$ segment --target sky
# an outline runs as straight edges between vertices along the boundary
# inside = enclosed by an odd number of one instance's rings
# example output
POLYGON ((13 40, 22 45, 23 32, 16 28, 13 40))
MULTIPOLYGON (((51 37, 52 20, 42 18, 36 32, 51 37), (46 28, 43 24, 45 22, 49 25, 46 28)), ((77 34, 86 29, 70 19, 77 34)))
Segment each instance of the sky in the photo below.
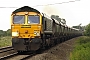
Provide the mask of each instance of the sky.
POLYGON ((61 18, 64 18, 66 21, 66 25, 71 27, 74 26, 79 25, 81 22, 82 25, 80 26, 84 26, 90 23, 90 6, 89 8, 90 4, 90 1, 88 0, 76 0, 77 1, 75 2, 63 3, 66 2, 71 1, 75 1, 75 0, 47 0, 49 1, 45 0, 41 1, 43 0, 0 0, 0 7, 4 7, 2 8, 0 8, 0 30, 2 30, 6 31, 6 30, 11 28, 11 24, 10 26, 11 22, 10 21, 11 17, 10 17, 12 12, 16 9, 21 7, 24 6, 29 6, 34 8, 40 11, 41 12, 45 13, 49 16, 54 15, 52 14, 57 15, 61 18), (15 8, 7 8, 9 7, 17 7, 15 8), (54 4, 55 3, 61 3, 63 4, 54 4), (55 5, 46 5, 48 4, 53 4, 55 5), (40 5, 44 5, 42 6, 40 6, 40 5), (38 5, 39 5, 38 7, 37 5, 38 5))

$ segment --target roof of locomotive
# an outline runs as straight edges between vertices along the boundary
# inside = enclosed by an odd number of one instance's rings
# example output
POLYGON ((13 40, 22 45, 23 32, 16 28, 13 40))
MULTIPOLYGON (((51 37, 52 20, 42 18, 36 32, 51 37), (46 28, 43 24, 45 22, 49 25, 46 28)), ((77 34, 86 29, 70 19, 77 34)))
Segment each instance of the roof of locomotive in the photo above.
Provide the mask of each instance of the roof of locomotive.
POLYGON ((12 12, 13 13, 24 12, 35 12, 40 13, 38 10, 28 6, 24 6, 20 8, 19 8, 12 12))

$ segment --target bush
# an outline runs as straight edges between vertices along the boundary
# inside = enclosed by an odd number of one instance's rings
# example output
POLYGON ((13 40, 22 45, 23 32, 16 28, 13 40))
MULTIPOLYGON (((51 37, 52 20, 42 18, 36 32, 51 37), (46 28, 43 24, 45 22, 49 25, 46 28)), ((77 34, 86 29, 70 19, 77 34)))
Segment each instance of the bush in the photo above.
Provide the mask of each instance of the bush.
POLYGON ((70 60, 90 60, 90 37, 82 37, 80 38, 76 41, 76 43, 75 47, 73 51, 74 52, 71 52, 70 56, 70 60))
POLYGON ((0 37, 0 47, 11 46, 12 45, 11 41, 11 37, 10 36, 6 36, 4 37, 0 37))
POLYGON ((90 23, 86 26, 85 31, 85 33, 83 33, 87 36, 90 36, 90 23))
POLYGON ((9 29, 6 31, 0 30, 0 37, 11 36, 11 29, 9 29))

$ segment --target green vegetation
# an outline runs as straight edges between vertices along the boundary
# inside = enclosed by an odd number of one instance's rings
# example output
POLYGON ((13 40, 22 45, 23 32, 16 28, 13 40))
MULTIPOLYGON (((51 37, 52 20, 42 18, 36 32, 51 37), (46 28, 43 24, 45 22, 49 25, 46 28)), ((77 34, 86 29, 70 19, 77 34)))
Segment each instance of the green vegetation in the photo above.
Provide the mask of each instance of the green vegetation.
POLYGON ((11 41, 11 37, 10 36, 6 36, 4 37, 0 37, 0 47, 11 46, 12 45, 11 41))
POLYGON ((9 36, 11 36, 11 29, 9 29, 6 31, 0 30, 0 37, 9 36))
POLYGON ((62 18, 61 18, 57 15, 51 15, 51 18, 53 18, 60 22, 64 24, 66 24, 66 20, 62 18))
POLYGON ((84 37, 80 37, 76 42, 75 48, 74 49, 71 53, 70 56, 70 60, 90 60, 90 37, 82 36, 84 37))
POLYGON ((90 23, 86 26, 85 31, 85 33, 83 33, 87 36, 90 36, 90 23))
POLYGON ((9 29, 6 31, 0 30, 0 47, 11 46, 11 29, 9 29))

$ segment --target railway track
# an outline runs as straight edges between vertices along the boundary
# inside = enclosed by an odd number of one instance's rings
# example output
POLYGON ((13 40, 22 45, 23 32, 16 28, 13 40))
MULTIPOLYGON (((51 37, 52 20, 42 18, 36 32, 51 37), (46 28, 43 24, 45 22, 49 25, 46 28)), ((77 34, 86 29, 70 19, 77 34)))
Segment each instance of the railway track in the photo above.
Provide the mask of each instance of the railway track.
POLYGON ((11 54, 1 57, 0 56, 0 60, 3 60, 8 58, 9 57, 10 57, 14 56, 18 54, 18 52, 11 54))
POLYGON ((15 50, 11 47, 13 46, 6 46, 8 47, 4 47, 0 48, 0 60, 14 60, 12 59, 18 60, 22 60, 27 59, 32 56, 36 54, 37 53, 29 53, 28 55, 24 54, 25 55, 21 54, 18 54, 18 52, 14 52, 9 54, 9 53, 5 55, 4 54, 11 51, 13 51, 15 50))
POLYGON ((15 50, 11 47, 13 46, 6 46, 8 47, 4 47, 0 48, 0 53, 9 52, 7 51, 15 50))
POLYGON ((29 58, 35 55, 37 53, 27 54, 18 54, 18 52, 14 53, 6 56, 0 57, 0 60, 24 60, 29 58))
POLYGON ((0 60, 25 60, 31 58, 33 56, 39 54, 37 53, 42 53, 47 49, 36 52, 31 53, 33 52, 26 52, 22 53, 24 52, 20 53, 16 52, 11 54, 9 54, 5 56, 0 57, 0 60))

